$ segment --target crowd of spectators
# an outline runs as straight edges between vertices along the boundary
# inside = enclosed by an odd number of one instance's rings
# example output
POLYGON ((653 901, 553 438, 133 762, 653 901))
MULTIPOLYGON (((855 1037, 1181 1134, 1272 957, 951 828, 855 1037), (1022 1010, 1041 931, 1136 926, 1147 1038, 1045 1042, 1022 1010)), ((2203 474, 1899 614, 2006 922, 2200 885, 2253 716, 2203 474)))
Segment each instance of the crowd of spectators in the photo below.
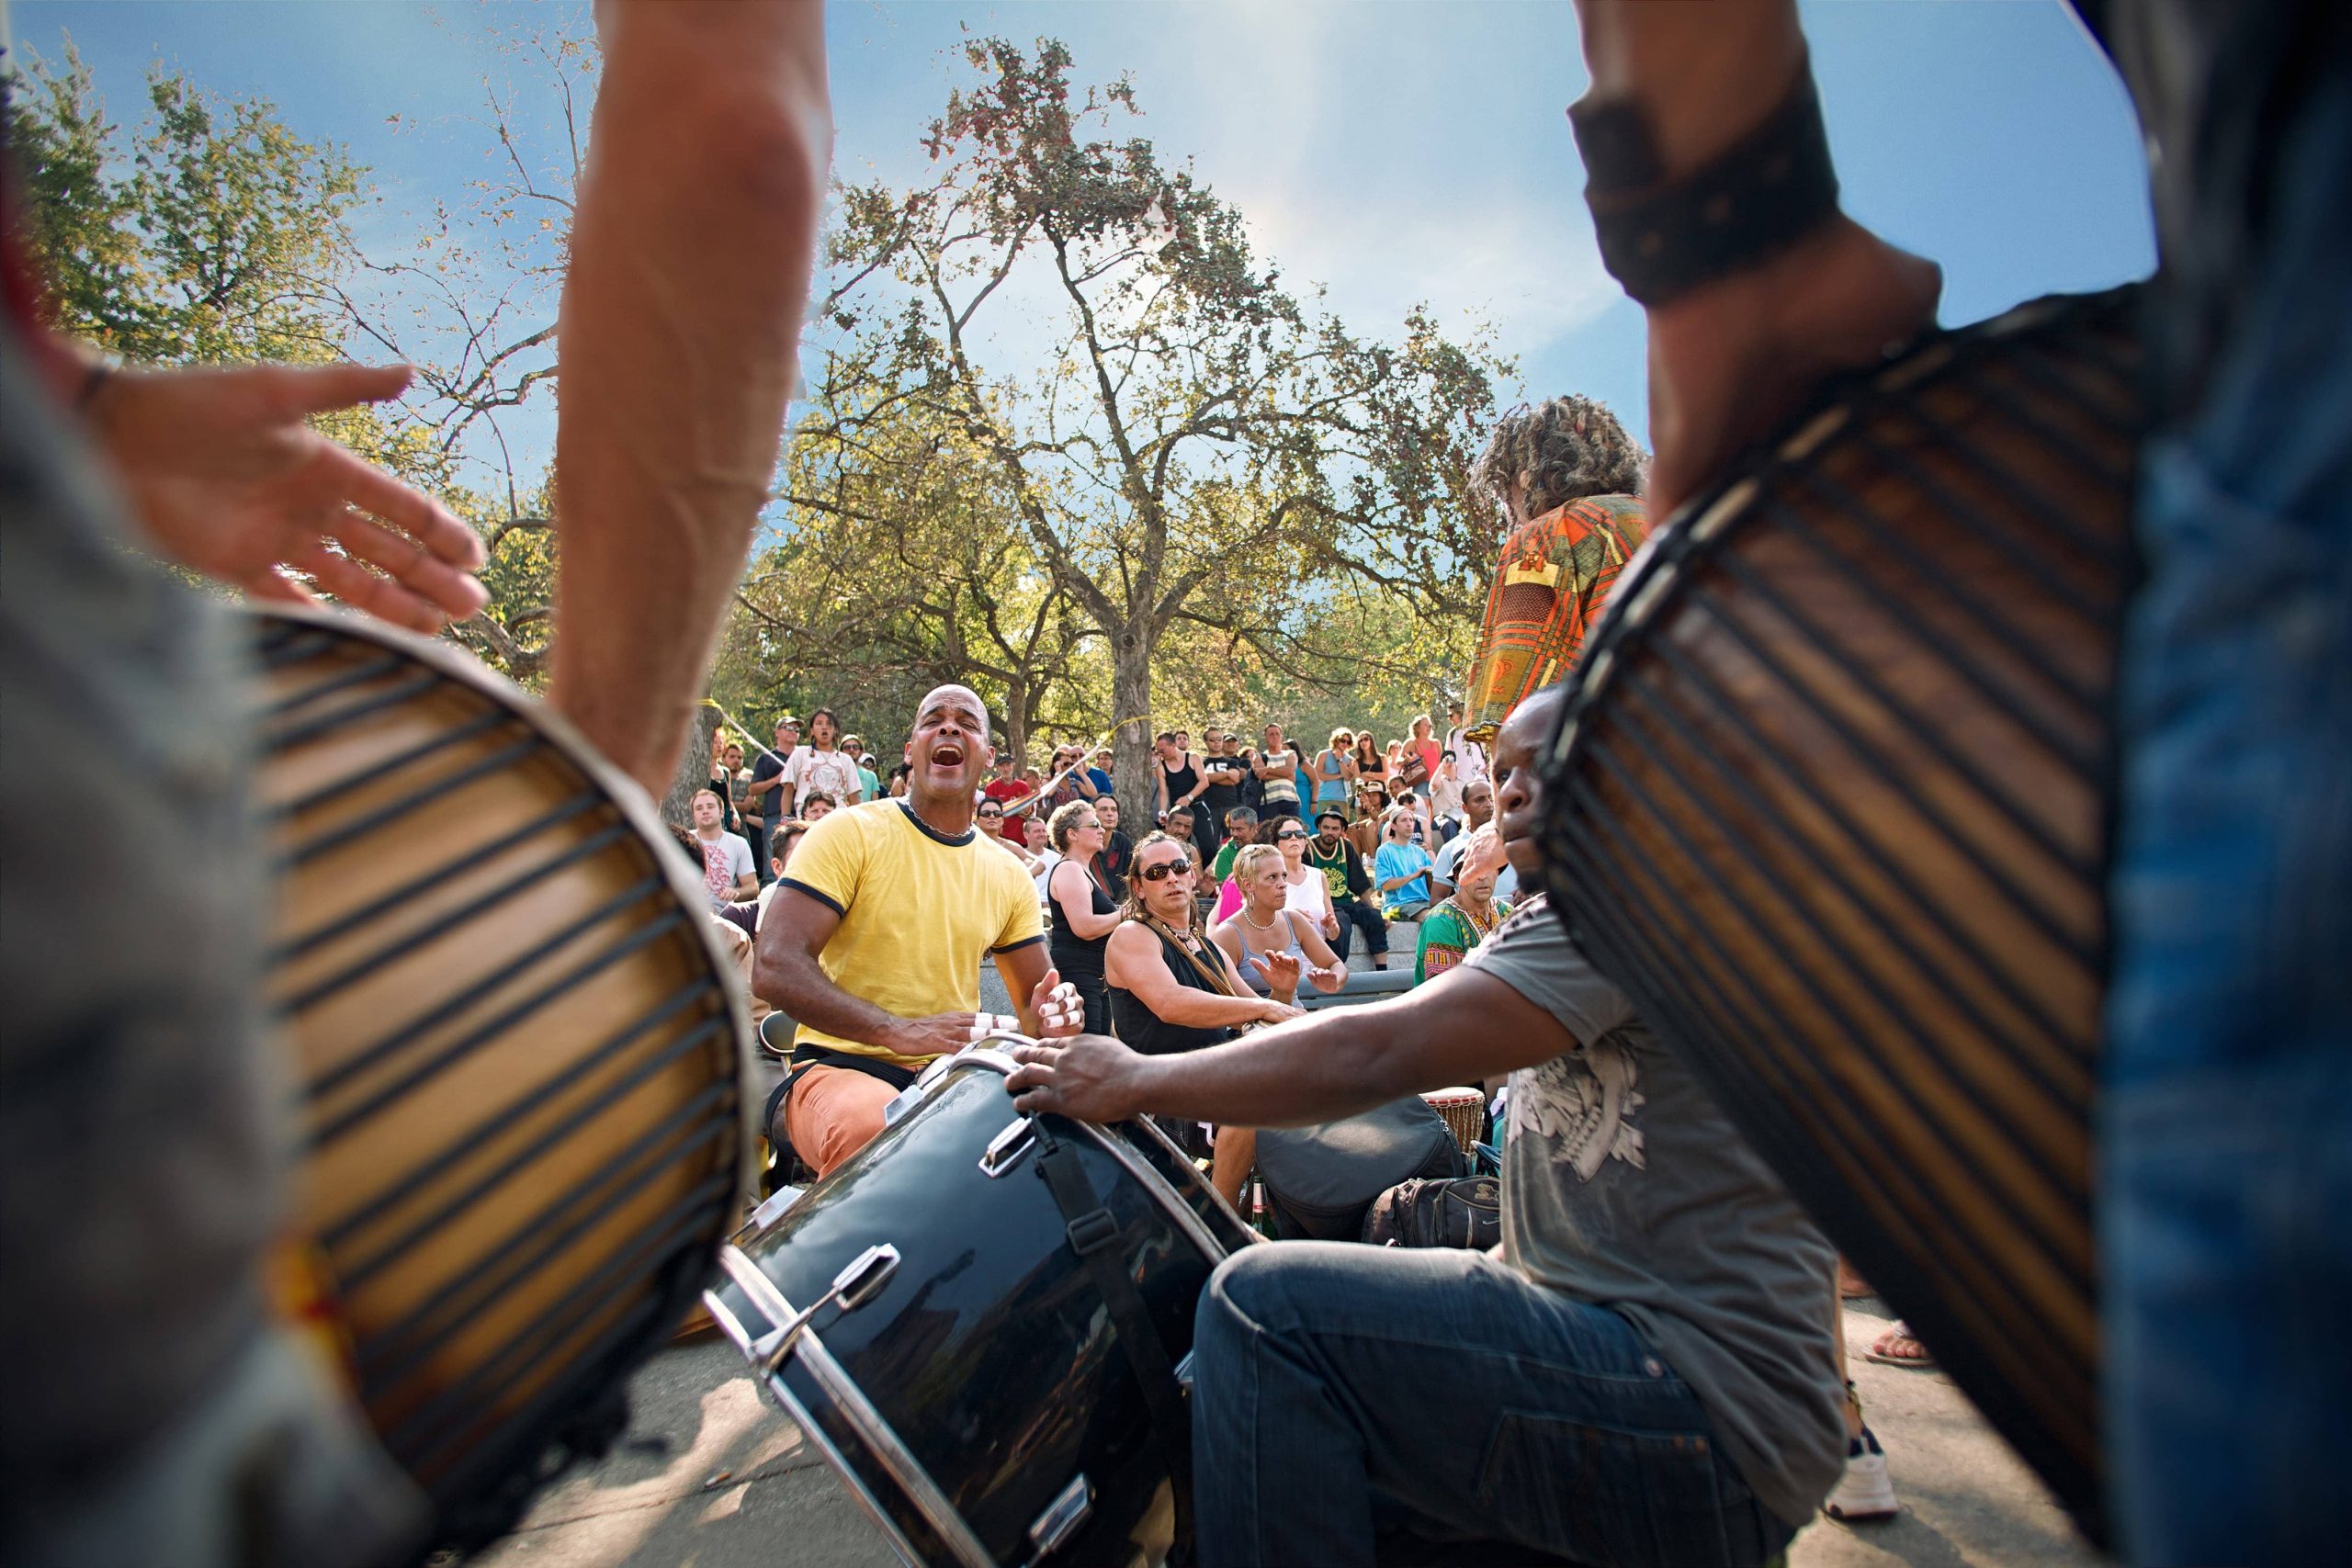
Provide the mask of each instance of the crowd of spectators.
MULTIPOLYGON (((1231 957, 1246 989, 1268 994, 1258 957, 1268 951, 1295 963, 1313 986, 1338 985, 1359 944, 1373 969, 1390 968, 1392 927, 1403 925, 1415 980, 1448 966, 1492 927, 1516 894, 1512 874, 1498 854, 1482 869, 1468 864, 1482 836, 1491 843, 1495 793, 1487 748, 1464 734, 1456 705, 1442 742, 1428 716, 1384 745, 1371 729, 1336 728, 1318 749, 1286 737, 1281 725, 1263 725, 1254 745, 1238 729, 1166 730, 1153 740, 1150 834, 1184 853, 1201 926, 1231 957)), ((1046 914, 1056 961, 1086 999, 1090 1026, 1106 1027, 1110 1015, 1102 953, 1131 880, 1136 851, 1114 790, 1111 749, 1067 741, 1051 746, 1043 770, 1001 748, 976 807, 977 829, 1029 873, 1046 914)), ((831 707, 777 719, 772 747, 721 731, 714 739, 708 787, 695 797, 688 852, 699 857, 712 908, 749 927, 803 832, 831 810, 906 794, 905 764, 885 773, 860 736, 842 733, 831 707)))

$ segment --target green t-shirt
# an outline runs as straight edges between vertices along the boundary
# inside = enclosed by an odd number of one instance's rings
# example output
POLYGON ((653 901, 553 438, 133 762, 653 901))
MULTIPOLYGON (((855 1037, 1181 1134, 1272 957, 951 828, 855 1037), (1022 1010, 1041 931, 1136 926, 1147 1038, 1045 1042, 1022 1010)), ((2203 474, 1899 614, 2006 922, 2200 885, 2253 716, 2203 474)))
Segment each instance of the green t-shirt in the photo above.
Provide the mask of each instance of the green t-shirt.
POLYGON ((1221 886, 1229 874, 1242 845, 1238 840, 1227 840, 1214 857, 1211 867, 1213 886, 1221 886))

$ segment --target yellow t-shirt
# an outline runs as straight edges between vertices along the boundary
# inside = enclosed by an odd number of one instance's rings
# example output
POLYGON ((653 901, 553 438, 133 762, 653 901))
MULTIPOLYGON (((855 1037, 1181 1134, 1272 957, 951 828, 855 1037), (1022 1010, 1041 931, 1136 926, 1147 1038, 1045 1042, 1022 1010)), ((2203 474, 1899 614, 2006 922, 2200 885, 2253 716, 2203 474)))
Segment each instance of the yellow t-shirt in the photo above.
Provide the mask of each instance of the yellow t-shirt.
MULTIPOLYGON (((958 840, 937 834, 899 800, 888 799, 830 812, 807 832, 795 850, 784 884, 820 900, 842 917, 820 955, 820 967, 842 989, 896 1016, 910 1018, 978 1009, 978 966, 983 952, 1001 953, 1045 939, 1037 893, 1028 871, 1001 848, 970 830, 958 840)), ((794 1043, 878 1058, 902 1067, 921 1067, 930 1057, 907 1058, 865 1043, 839 1038, 801 1023, 794 1043)))

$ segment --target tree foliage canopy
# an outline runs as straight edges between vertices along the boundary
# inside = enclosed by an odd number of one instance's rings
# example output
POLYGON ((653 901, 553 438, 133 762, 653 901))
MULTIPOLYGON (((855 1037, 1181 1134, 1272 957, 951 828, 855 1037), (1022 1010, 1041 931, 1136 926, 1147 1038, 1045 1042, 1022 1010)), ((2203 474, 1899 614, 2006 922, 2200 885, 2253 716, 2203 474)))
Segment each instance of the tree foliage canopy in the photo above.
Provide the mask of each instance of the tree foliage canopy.
MULTIPOLYGON (((916 530, 910 508, 942 519, 975 518, 980 547, 923 563, 967 592, 989 578, 1023 584, 1029 611, 1103 649, 1122 795, 1140 795, 1160 654, 1181 646, 1306 692, 1356 683, 1366 651, 1342 603, 1380 594, 1396 615, 1457 615, 1473 599, 1492 527, 1464 477, 1502 366, 1481 344, 1451 343, 1418 310, 1395 344, 1364 338, 1286 288, 1276 265, 1254 254, 1239 211, 1121 125, 1140 112, 1125 79, 1077 90, 1067 49, 985 39, 966 49, 976 81, 956 90, 924 141, 937 175, 911 190, 876 182, 842 189, 805 416, 794 437, 786 493, 806 538, 853 537, 859 529, 916 530), (1003 344, 1039 330, 1046 346, 1028 364, 1003 344)), ((942 614, 944 587, 913 606, 902 556, 820 547, 777 559, 774 591, 804 604, 823 592, 871 605, 896 594, 916 615, 942 614), (886 581, 845 587, 863 566, 886 581)))

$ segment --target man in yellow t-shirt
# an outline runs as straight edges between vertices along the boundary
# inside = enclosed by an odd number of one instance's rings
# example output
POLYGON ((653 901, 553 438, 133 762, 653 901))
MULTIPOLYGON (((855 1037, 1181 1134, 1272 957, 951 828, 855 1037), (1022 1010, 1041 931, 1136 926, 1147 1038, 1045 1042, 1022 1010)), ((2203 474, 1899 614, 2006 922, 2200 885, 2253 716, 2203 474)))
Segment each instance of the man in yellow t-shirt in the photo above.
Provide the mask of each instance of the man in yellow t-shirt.
POLYGON ((888 1100, 934 1058, 962 1049, 992 1026, 978 1010, 979 957, 991 953, 1029 1035, 1075 1034, 1083 1026, 1082 1004, 1050 967, 1035 887, 1022 865, 974 829, 975 795, 993 759, 986 709, 975 693, 949 684, 925 696, 903 755, 910 769, 908 795, 831 812, 803 835, 759 931, 752 989, 797 1023, 789 1074, 770 1101, 764 1117, 772 1140, 789 1145, 822 1175, 846 1160, 881 1130, 888 1100))

